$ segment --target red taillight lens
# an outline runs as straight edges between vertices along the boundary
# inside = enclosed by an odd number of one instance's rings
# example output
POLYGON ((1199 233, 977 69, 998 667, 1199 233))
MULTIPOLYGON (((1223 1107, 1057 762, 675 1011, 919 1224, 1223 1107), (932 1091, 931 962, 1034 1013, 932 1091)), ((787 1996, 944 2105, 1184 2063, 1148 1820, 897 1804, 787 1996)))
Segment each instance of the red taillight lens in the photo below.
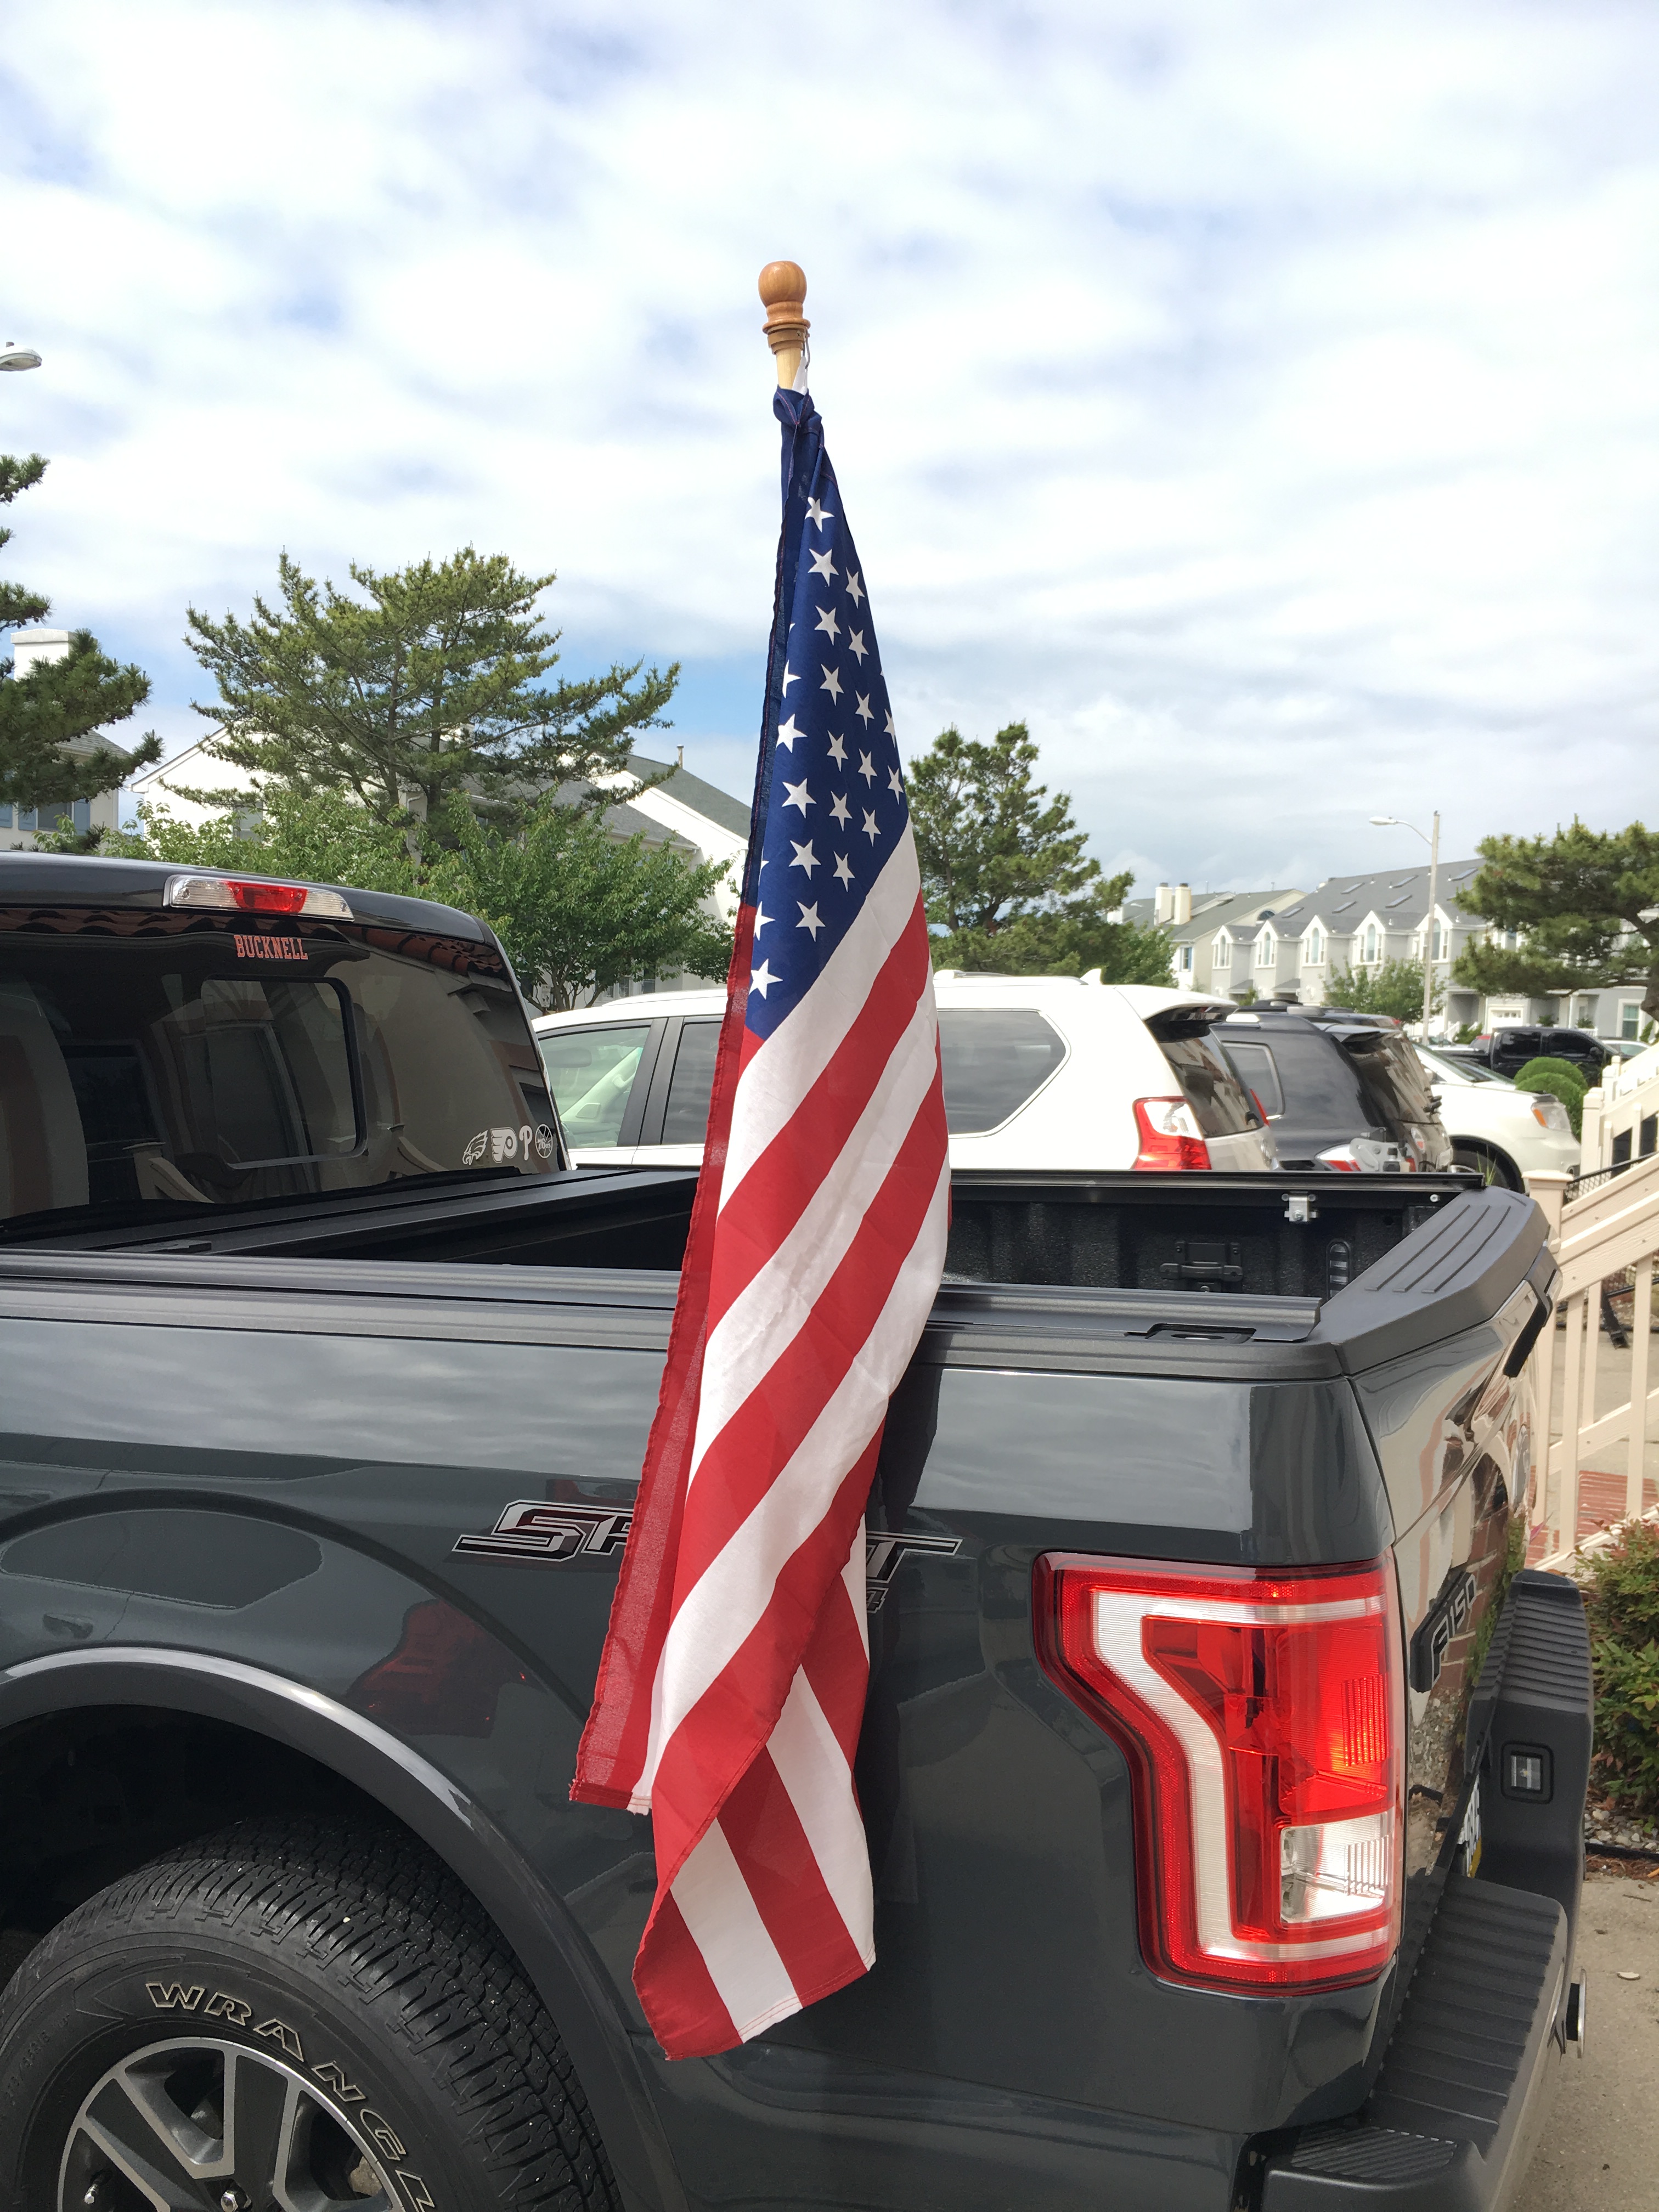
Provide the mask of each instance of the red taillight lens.
POLYGON ((1206 1146, 1189 1105, 1183 1097, 1144 1097, 1133 1102, 1140 1147, 1133 1166, 1137 1170, 1209 1170, 1211 1164, 1206 1146))
POLYGON ((1391 1562, 1331 1571, 1227 1575, 1055 1554, 1038 1561, 1033 1607, 1046 1671, 1117 1741, 1132 1766, 1136 1814, 1138 1886, 1143 1948, 1155 1972, 1171 1978, 1231 1989, 1269 1990, 1357 1982, 1377 1973, 1397 1948, 1402 1882, 1404 1674, 1391 1562))
POLYGON ((226 880, 236 908, 241 910, 298 914, 305 908, 307 891, 304 886, 233 879, 226 880))

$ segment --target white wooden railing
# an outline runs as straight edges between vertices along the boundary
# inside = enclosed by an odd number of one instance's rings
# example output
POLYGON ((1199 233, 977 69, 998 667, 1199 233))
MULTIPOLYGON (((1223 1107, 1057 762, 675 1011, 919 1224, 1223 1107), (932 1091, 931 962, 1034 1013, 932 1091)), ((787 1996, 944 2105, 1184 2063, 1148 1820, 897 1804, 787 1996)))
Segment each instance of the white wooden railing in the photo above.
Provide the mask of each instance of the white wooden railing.
POLYGON ((1621 1515, 1605 1495, 1598 1503, 1612 1524, 1647 1512, 1644 1486, 1647 1439, 1659 1431, 1659 1388, 1650 1387, 1653 1278, 1659 1243, 1659 1155, 1653 1155, 1569 1198, 1573 1184, 1562 1174, 1529 1176, 1528 1189, 1545 1212, 1561 1274, 1556 1297, 1566 1320, 1560 1407, 1554 1407, 1556 1327, 1542 1330, 1530 1361, 1535 1400, 1533 1528, 1543 1530, 1543 1555, 1535 1564, 1559 1568, 1586 1547, 1607 1540, 1606 1531, 1593 1534, 1581 1526, 1581 1475, 1589 1471, 1624 1479, 1621 1515), (1630 1390, 1625 1403, 1600 1416, 1595 1411, 1602 1338, 1602 1285, 1607 1279, 1634 1269, 1630 1390))
POLYGON ((1644 1133, 1650 1154, 1659 1136, 1659 1048, 1624 1061, 1615 1061, 1606 1071, 1601 1083, 1588 1091, 1583 1110, 1581 1172, 1587 1174, 1614 1164, 1615 1157, 1633 1163, 1644 1156, 1644 1133))

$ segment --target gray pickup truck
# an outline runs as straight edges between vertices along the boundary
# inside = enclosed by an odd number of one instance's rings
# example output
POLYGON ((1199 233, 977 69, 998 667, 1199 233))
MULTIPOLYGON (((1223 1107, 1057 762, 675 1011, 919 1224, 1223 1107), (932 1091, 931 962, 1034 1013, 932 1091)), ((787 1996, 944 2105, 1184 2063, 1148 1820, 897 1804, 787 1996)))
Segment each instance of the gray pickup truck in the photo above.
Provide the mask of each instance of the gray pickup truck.
POLYGON ((958 1178, 945 1285, 890 1415, 867 1517, 872 1676, 858 1772, 877 1891, 877 1966, 865 1979, 720 2059, 665 2062, 643 2023, 629 1972, 654 1882, 647 1824, 568 1797, 658 1385, 695 1173, 568 1168, 510 969, 479 923, 416 902, 119 861, 0 857, 0 2203, 29 2212, 486 2212, 486 2208, 1221 2212, 1499 2207, 1523 2170, 1557 2057, 1583 2033, 1573 1955, 1590 1732, 1588 1643, 1575 1588, 1519 1567, 1534 1453, 1522 1363, 1550 1312, 1553 1267, 1529 1202, 1453 1176, 1124 1175, 958 1178))

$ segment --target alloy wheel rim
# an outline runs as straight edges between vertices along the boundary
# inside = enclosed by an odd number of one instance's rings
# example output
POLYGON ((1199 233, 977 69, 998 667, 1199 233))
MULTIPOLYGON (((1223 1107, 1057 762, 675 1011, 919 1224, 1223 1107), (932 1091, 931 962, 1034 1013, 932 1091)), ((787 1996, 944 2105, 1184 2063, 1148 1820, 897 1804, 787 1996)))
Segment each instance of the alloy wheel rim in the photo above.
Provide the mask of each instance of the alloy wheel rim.
POLYGON ((381 2160, 342 2106, 282 2060, 228 2041, 191 2038, 157 2043, 125 2056, 105 2073, 83 2101, 69 2132, 60 2166, 58 2212, 396 2212, 400 2202, 381 2160))

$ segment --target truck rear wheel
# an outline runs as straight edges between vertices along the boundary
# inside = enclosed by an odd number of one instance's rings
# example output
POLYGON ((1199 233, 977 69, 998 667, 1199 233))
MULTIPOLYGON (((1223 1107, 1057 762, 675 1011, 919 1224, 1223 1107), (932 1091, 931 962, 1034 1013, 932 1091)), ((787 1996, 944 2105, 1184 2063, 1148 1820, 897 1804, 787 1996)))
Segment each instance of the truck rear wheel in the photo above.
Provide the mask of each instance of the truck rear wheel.
POLYGON ((87 1901, 31 1951, 0 2002, 0 2203, 42 2212, 489 2212, 503 2206, 611 2212, 615 2201, 605 2150, 558 2033, 486 1916, 436 1858, 400 1832, 297 1820, 251 1822, 179 1848, 87 1901))

